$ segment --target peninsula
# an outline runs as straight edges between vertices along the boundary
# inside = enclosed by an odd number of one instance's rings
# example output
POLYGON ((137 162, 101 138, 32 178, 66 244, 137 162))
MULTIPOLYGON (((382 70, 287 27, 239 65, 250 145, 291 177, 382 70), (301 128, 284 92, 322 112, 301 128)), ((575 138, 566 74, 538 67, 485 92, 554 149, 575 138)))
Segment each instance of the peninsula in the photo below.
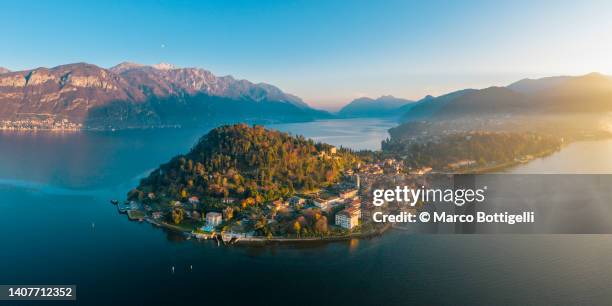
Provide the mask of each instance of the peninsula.
POLYGON ((222 237, 226 240, 255 241, 335 240, 379 234, 386 226, 368 222, 370 213, 374 208, 366 195, 373 185, 380 185, 397 175, 402 175, 401 164, 393 159, 368 161, 352 151, 281 132, 244 124, 220 126, 210 131, 186 154, 177 156, 155 170, 128 194, 128 201, 124 204, 115 203, 121 212, 126 212, 131 219, 144 220, 163 227, 184 232, 198 238, 213 238, 222 237))
POLYGON ((372 216, 377 213, 414 213, 426 203, 420 202, 413 206, 387 204, 383 206, 373 205, 372 191, 391 186, 423 187, 433 183, 436 174, 487 172, 549 154, 559 149, 563 143, 562 138, 531 133, 493 133, 481 132, 452 134, 440 139, 434 138, 421 142, 397 135, 397 131, 391 130, 392 138, 383 142, 383 151, 353 151, 282 132, 244 124, 218 126, 201 138, 188 153, 177 156, 153 171, 129 192, 125 203, 114 201, 120 212, 127 213, 130 219, 144 221, 200 239, 216 238, 228 242, 281 242, 338 240, 377 235, 389 228, 389 224, 374 222, 372 216))

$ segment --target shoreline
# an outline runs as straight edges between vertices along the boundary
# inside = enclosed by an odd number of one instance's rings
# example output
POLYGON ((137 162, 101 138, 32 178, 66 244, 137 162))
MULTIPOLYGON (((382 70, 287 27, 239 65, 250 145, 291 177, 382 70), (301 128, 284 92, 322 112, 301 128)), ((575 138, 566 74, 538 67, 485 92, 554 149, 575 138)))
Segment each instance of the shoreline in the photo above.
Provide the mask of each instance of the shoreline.
POLYGON ((504 173, 505 171, 520 165, 524 165, 529 163, 535 160, 548 157, 560 152, 564 149, 571 145, 582 142, 595 141, 603 141, 612 139, 612 135, 610 136, 604 136, 588 137, 576 139, 568 142, 564 142, 559 148, 552 150, 546 150, 537 154, 535 154, 529 159, 525 161, 518 160, 512 161, 497 165, 488 167, 484 167, 470 170, 471 171, 462 172, 459 174, 495 174, 504 173))
POLYGON ((257 244, 261 245, 272 244, 283 244, 300 243, 333 242, 345 241, 353 239, 360 239, 376 237, 384 234, 388 229, 392 228, 392 223, 387 223, 382 228, 366 233, 352 233, 344 236, 312 237, 297 238, 285 237, 272 237, 270 238, 261 236, 240 238, 233 243, 239 245, 250 245, 257 244))
POLYGON ((258 245, 279 244, 304 243, 327 242, 334 242, 345 241, 353 239, 359 239, 370 238, 380 236, 392 228, 392 224, 388 223, 372 231, 364 233, 352 233, 347 235, 339 236, 305 237, 301 238, 297 237, 283 237, 279 236, 271 237, 260 236, 246 237, 233 237, 226 242, 222 239, 223 233, 197 234, 193 232, 175 225, 170 224, 166 222, 160 222, 147 217, 144 221, 154 226, 171 231, 175 233, 183 234, 190 238, 194 238, 198 241, 212 239, 210 240, 216 239, 224 242, 224 245, 258 245), (206 235, 208 238, 203 238, 199 235, 206 235))
POLYGON ((570 144, 566 144, 559 148, 551 150, 544 151, 534 155, 530 159, 523 161, 519 160, 511 161, 504 163, 492 166, 479 168, 459 174, 484 174, 499 173, 503 173, 502 169, 503 170, 507 170, 512 168, 523 164, 527 164, 533 161, 538 159, 547 157, 559 152, 570 144))
MULTIPOLYGON (((196 128, 209 127, 208 125, 204 126, 195 125, 167 124, 163 125, 140 126, 114 127, 95 127, 61 128, 39 127, 4 127, 0 126, 0 131, 23 132, 35 132, 39 131, 48 132, 108 132, 129 131, 138 130, 179 129, 191 129, 196 128)), ((269 119, 271 120, 248 120, 226 121, 211 123, 211 126, 218 126, 238 123, 242 123, 260 125, 264 126, 275 125, 295 124, 341 120, 359 120, 376 119, 396 123, 393 117, 332 117, 328 118, 316 118, 312 119, 280 121, 269 119)))

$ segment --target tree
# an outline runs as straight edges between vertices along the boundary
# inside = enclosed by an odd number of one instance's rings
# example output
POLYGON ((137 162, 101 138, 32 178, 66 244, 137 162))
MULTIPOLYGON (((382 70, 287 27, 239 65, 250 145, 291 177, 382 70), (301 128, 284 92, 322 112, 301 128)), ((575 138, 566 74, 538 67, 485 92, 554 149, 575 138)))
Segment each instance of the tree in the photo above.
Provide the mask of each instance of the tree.
POLYGON ((234 214, 234 211, 233 207, 229 206, 227 206, 223 211, 223 212, 225 216, 226 221, 228 221, 232 219, 234 214))
MULTIPOLYGON (((322 234, 326 234, 328 231, 328 224, 327 217, 323 216, 320 216, 315 223, 315 231, 318 233, 322 234)), ((319 216, 318 213, 317 216, 319 216)))
POLYGON ((174 223, 176 224, 180 224, 184 218, 184 211, 183 209, 179 207, 175 207, 172 211, 172 218, 174 223))
POLYGON ((299 237, 301 230, 301 224, 297 221, 295 221, 293 225, 293 228, 297 235, 299 237))

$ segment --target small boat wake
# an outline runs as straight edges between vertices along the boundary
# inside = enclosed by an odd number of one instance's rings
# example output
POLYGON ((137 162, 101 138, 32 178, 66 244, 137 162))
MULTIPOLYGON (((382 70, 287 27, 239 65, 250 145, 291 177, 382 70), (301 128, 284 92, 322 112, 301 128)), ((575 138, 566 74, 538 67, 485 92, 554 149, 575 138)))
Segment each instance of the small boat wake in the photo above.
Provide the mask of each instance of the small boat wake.
POLYGON ((52 195, 94 195, 99 193, 101 194, 104 189, 76 189, 64 187, 55 186, 43 183, 32 181, 12 179, 4 179, 0 178, 0 186, 5 186, 22 189, 27 189, 36 191, 52 195))
POLYGON ((110 194, 116 193, 123 194, 132 188, 138 185, 139 181, 143 178, 148 176, 154 169, 150 169, 135 176, 124 182, 101 188, 87 188, 83 189, 66 187, 33 181, 5 178, 0 178, 0 186, 5 186, 14 188, 31 190, 51 195, 78 196, 95 196, 106 197, 110 194))

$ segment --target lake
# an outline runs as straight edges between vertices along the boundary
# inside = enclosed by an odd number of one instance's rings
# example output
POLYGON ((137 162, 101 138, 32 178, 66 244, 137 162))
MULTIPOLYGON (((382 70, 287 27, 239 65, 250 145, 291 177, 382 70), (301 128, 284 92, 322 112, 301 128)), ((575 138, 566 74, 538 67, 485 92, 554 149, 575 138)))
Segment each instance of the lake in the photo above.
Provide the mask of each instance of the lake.
POLYGON ((328 143, 337 146, 344 146, 356 150, 381 150, 381 141, 389 137, 387 130, 397 125, 397 121, 372 118, 373 119, 355 119, 333 120, 324 120, 313 122, 300 123, 278 124, 270 125, 270 127, 295 134, 301 134, 316 141, 328 143))
POLYGON ((607 140, 587 141, 576 142, 570 144, 557 153, 543 158, 536 159, 528 163, 509 170, 508 173, 519 174, 531 174, 535 173, 546 174, 612 174, 612 140, 608 139, 607 140))
MULTIPOLYGON (((208 129, 192 129, 69 133, 0 133, 0 284, 76 284, 79 304, 130 305, 189 303, 252 305, 257 304, 309 304, 322 303, 342 305, 420 304, 477 304, 538 303, 563 304, 608 303, 612 297, 609 285, 612 281, 612 237, 608 235, 416 235, 401 231, 392 231, 379 238, 308 246, 220 247, 211 242, 188 241, 144 223, 130 222, 109 203, 109 199, 121 198, 147 173, 176 154, 187 151, 208 129)), ((354 149, 377 149, 393 121, 351 119, 275 125, 271 127, 354 149)), ((539 172, 564 162, 556 160, 563 151, 540 162, 539 172)), ((600 155, 600 163, 609 163, 609 156, 600 155)), ((574 168, 580 168, 579 158, 575 158, 574 168)), ((596 143, 588 151, 598 149, 596 143)), ((610 143, 600 142, 606 148, 610 143)))

